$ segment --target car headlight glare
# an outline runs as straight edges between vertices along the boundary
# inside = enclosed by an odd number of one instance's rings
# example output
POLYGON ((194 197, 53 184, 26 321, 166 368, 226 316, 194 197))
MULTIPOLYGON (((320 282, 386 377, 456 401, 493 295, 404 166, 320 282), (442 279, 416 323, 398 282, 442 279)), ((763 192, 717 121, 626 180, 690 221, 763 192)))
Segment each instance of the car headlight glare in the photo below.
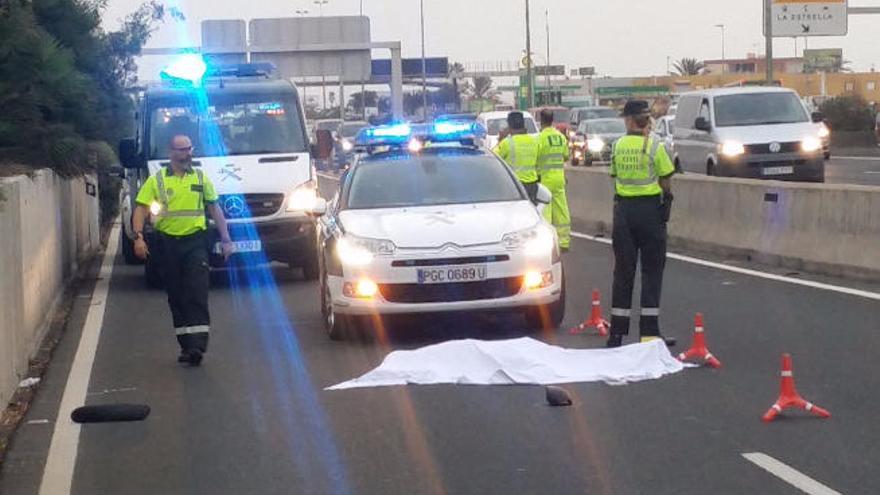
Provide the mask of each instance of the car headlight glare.
POLYGON ((587 144, 588 148, 590 151, 595 153, 600 152, 605 148, 605 142, 601 139, 598 138, 588 139, 587 144))
POLYGON ((340 260, 344 265, 351 266, 365 266, 371 263, 375 256, 384 256, 393 254, 397 248, 391 241, 385 240, 369 239, 346 235, 337 242, 336 247, 336 252, 340 260))
POLYGON ((293 191, 288 201, 287 211, 308 211, 314 208, 318 197, 317 190, 310 185, 305 185, 299 187, 293 191))
POLYGON ((817 151, 822 148, 822 144, 820 139, 816 137, 808 137, 803 139, 801 143, 802 150, 809 153, 817 151))
POLYGON ((726 156, 730 157, 734 157, 742 155, 745 153, 745 148, 743 144, 738 142, 732 141, 726 141, 722 146, 721 153, 726 156))
POLYGON ((346 139, 342 141, 341 146, 343 150, 343 151, 348 152, 353 150, 354 146, 352 142, 346 139))
POLYGON ((528 257, 538 257, 548 255, 552 253, 555 246, 555 240, 554 233, 546 224, 539 224, 537 226, 517 232, 507 234, 502 238, 502 242, 507 249, 512 250, 517 250, 522 249, 528 257))
POLYGON ((827 138, 831 135, 830 130, 825 124, 821 124, 818 133, 818 137, 822 139, 827 138))

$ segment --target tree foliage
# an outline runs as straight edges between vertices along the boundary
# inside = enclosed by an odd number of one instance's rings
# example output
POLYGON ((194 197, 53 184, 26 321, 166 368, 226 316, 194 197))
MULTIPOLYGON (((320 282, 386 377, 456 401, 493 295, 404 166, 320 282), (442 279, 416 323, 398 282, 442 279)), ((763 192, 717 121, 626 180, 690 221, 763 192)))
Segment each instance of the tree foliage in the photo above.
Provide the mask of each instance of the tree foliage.
POLYGON ((868 131, 872 129, 874 124, 874 119, 872 111, 868 104, 861 97, 855 96, 840 96, 826 101, 820 106, 820 110, 824 115, 832 130, 837 131, 868 131))
POLYGON ((136 82, 136 57, 164 15, 164 7, 154 0, 150 0, 126 18, 118 31, 107 33, 101 27, 101 16, 107 0, 8 0, 0 4, 0 163, 16 162, 40 167, 49 166, 65 177, 96 169, 95 160, 90 159, 90 142, 114 143, 129 132, 132 121, 133 102, 127 93, 136 82))
POLYGON ((694 58, 682 58, 681 60, 674 62, 674 68, 677 74, 681 76, 690 76, 702 74, 706 68, 704 63, 694 58))

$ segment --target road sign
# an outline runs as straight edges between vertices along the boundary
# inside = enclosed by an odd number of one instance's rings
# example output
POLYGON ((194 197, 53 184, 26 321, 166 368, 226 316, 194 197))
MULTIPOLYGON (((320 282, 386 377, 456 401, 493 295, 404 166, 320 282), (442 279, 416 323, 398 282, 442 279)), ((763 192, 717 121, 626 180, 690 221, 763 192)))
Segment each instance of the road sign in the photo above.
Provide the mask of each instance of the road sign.
POLYGON ((665 96, 671 92, 667 86, 628 86, 624 87, 601 87, 596 89, 596 95, 607 98, 618 98, 649 97, 665 96))
MULTIPOLYGON (((445 78, 449 76, 449 65, 447 57, 430 57, 425 59, 425 69, 427 77, 436 78, 445 78)), ((407 58, 402 60, 403 74, 405 78, 413 78, 422 76, 422 58, 407 58)), ((391 60, 387 59, 374 59, 372 62, 372 74, 377 77, 390 77, 391 71, 391 60)))
POLYGON ((846 36, 848 29, 848 0, 772 0, 772 37, 842 36, 846 36))
POLYGON ((583 76, 594 76, 596 72, 594 67, 582 67, 578 69, 578 75, 583 76))
POLYGON ((819 72, 840 72, 843 62, 843 53, 842 49, 808 49, 804 51, 804 72, 808 73, 819 72))
POLYGON ((565 76, 565 65, 552 65, 550 66, 538 66, 534 67, 535 75, 540 76, 565 76))

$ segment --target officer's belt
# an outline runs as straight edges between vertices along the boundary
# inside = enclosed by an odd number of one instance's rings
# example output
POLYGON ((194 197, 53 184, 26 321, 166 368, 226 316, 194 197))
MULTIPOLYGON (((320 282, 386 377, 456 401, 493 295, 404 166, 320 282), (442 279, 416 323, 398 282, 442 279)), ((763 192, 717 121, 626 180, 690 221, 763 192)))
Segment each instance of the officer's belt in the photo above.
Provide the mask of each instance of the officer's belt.
POLYGON ((538 170, 540 171, 553 170, 564 170, 565 166, 563 162, 559 164, 539 165, 538 166, 538 170))

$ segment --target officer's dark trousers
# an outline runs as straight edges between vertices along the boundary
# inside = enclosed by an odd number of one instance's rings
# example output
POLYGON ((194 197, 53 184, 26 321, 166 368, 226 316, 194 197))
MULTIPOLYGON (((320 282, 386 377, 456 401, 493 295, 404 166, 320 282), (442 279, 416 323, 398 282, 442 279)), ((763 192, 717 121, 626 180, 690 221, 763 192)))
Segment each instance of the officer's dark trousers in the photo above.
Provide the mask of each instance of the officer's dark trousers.
POLYGON ((614 207, 613 244, 615 259, 612 305, 611 334, 626 335, 629 331, 633 289, 637 264, 641 262, 642 280, 640 324, 640 333, 642 337, 659 335, 659 313, 662 282, 666 256, 666 224, 662 221, 661 200, 660 196, 633 198, 616 198, 614 207))
POLYGON ((207 244, 207 237, 205 232, 179 238, 160 234, 162 272, 174 325, 180 347, 184 350, 197 349, 203 352, 207 351, 210 327, 210 319, 208 303, 209 283, 210 285, 207 244))

